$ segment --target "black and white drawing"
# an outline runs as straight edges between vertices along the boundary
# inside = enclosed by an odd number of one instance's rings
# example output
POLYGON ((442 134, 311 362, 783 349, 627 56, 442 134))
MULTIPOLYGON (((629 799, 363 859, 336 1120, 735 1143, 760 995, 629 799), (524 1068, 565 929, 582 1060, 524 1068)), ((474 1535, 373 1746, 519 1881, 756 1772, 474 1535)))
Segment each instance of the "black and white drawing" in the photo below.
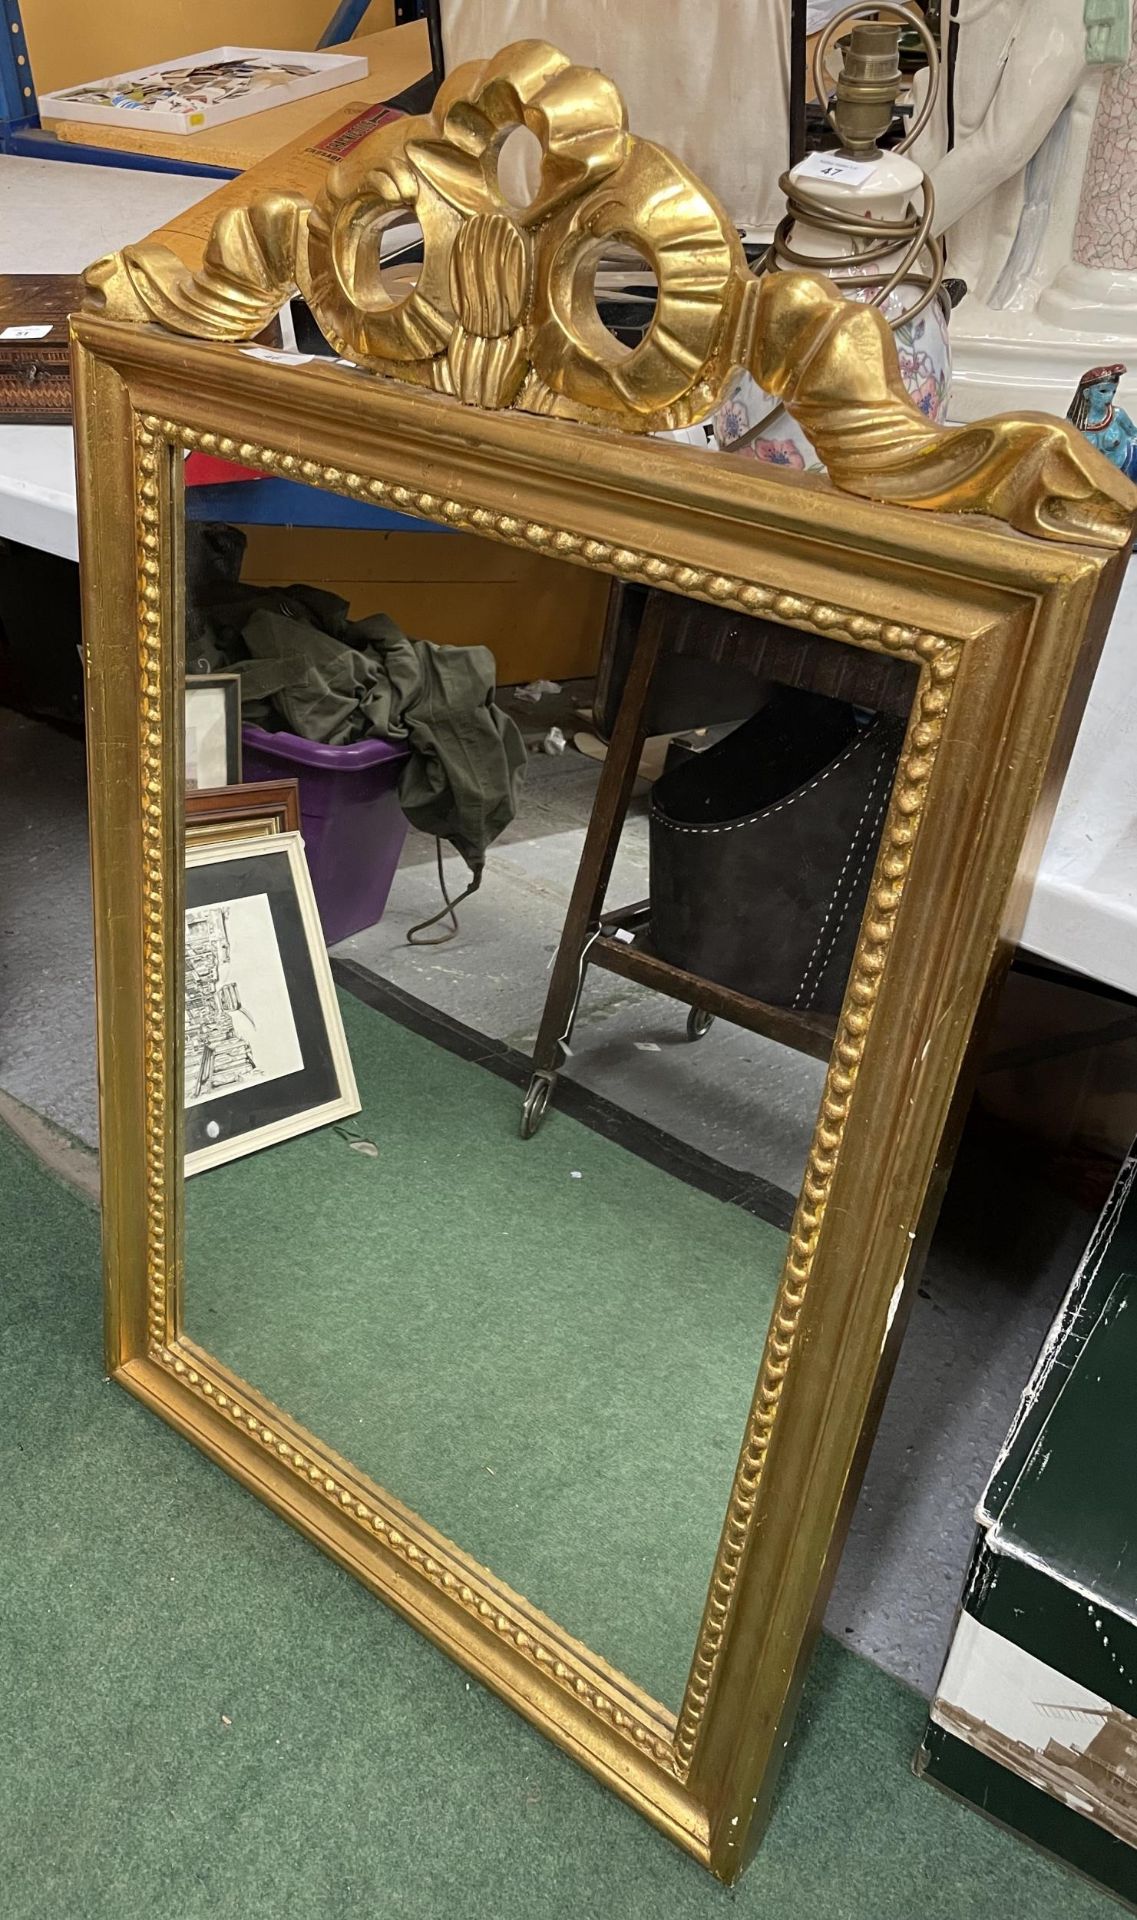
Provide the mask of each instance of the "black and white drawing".
POLYGON ((186 1034, 186 1107, 210 1101, 245 1087, 300 1071, 303 1060, 266 893, 187 911, 185 1010, 186 1034))
POLYGON ((187 850, 184 981, 186 1174, 195 1174, 358 1112, 360 1106, 300 833, 283 832, 194 845, 187 850))

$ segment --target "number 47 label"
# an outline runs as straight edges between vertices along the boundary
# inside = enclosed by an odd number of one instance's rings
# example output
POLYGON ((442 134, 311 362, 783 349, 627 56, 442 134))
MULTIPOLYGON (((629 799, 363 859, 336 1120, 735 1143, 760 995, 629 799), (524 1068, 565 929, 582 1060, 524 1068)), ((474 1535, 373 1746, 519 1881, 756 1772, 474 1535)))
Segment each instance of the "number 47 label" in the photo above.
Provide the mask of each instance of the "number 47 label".
POLYGON ((795 176, 800 177, 839 181, 851 184, 864 184, 872 176, 878 161, 861 162, 840 154, 828 153, 812 153, 795 168, 795 176))

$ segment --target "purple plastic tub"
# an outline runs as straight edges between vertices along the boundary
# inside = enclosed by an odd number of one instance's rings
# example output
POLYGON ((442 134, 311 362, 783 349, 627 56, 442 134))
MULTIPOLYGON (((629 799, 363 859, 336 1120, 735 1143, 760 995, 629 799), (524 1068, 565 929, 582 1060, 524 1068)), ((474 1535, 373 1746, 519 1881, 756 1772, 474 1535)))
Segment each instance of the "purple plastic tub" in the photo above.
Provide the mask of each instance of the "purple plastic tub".
POLYGON ((314 743, 286 732, 268 732, 248 722, 242 727, 244 780, 297 778, 306 854, 327 943, 331 946, 381 919, 408 828, 395 791, 410 749, 375 738, 340 747, 314 743))

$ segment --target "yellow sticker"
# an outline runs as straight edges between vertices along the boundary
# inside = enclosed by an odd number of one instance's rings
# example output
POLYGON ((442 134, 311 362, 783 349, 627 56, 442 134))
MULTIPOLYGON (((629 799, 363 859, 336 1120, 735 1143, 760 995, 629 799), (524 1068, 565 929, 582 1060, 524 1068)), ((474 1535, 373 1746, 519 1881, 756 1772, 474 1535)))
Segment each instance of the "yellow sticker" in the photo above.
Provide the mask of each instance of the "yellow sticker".
POLYGON ((189 124, 192 126, 202 126, 205 122, 205 117, 203 113, 199 112, 189 115, 189 124))

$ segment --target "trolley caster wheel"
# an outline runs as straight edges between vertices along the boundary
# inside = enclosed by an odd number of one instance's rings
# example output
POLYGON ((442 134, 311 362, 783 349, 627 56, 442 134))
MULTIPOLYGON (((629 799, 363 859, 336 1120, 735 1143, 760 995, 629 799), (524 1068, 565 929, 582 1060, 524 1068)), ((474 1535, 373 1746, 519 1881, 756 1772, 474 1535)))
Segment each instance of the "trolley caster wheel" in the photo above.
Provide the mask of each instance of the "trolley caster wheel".
POLYGON ((686 1028, 687 1039, 691 1042, 696 1042, 704 1038, 709 1032, 714 1023, 715 1016, 702 1009, 693 1007, 689 1012, 687 1017, 686 1028))
POLYGON ((555 1082, 554 1077, 539 1071, 532 1078, 523 1103, 520 1125, 521 1139, 530 1139, 536 1134, 542 1124, 555 1082))

